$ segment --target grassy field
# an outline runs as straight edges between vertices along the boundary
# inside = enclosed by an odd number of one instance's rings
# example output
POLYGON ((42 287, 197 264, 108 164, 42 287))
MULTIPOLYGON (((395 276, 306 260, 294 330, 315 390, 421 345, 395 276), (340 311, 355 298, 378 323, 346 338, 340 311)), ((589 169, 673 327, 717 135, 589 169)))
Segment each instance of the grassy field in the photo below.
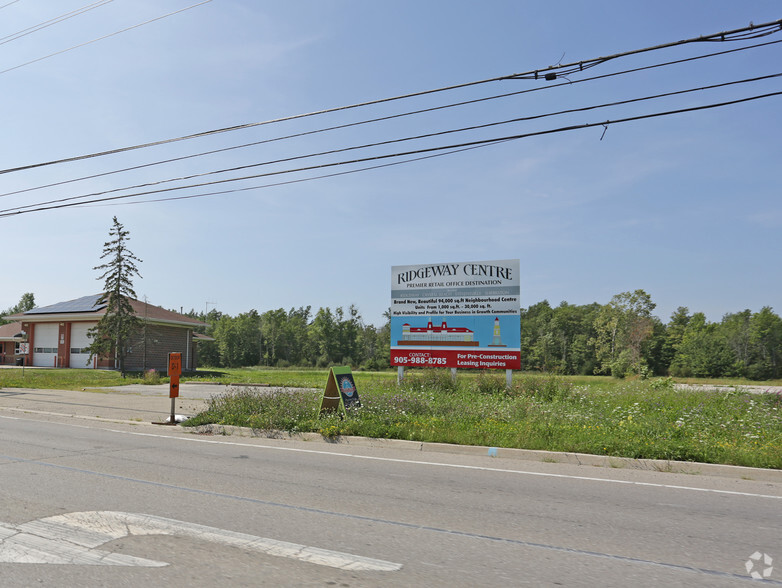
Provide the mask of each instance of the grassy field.
POLYGON ((317 432, 327 437, 350 435, 435 442, 587 453, 624 457, 705 462, 782 469, 782 396, 749 394, 738 387, 718 392, 675 390, 671 378, 629 381, 606 378, 565 378, 535 375, 516 375, 512 389, 506 389, 504 376, 478 374, 460 375, 455 383, 445 370, 411 374, 400 388, 396 385, 395 374, 354 373, 362 405, 344 415, 318 415, 326 372, 295 372, 291 380, 321 388, 311 393, 267 395, 260 389, 241 387, 211 401, 208 410, 187 422, 189 426, 212 423, 294 432, 317 432))
MULTIPOLYGON (((0 369, 0 387, 78 390, 91 387, 107 387, 146 383, 168 383, 168 378, 157 375, 151 378, 141 373, 129 373, 124 379, 119 372, 104 370, 80 369, 15 368, 13 369, 0 369)), ((249 383, 296 387, 323 387, 329 371, 324 369, 221 368, 199 370, 193 374, 186 374, 181 378, 180 382, 212 382, 224 384, 237 383, 249 383)), ((356 372, 357 381, 364 382, 395 377, 395 372, 356 372)))
MULTIPOLYGON (((692 461, 782 469, 782 395, 747 393, 741 385, 781 385, 777 382, 688 380, 693 384, 716 384, 733 386, 718 392, 674 389, 671 378, 629 381, 605 377, 561 377, 515 373, 513 388, 506 389, 504 375, 461 371, 454 382, 446 370, 409 372, 402 386, 396 386, 396 372, 354 372, 362 406, 344 415, 318 415, 328 370, 250 368, 201 371, 182 380, 313 388, 312 392, 269 395, 263 387, 233 387, 228 394, 211 399, 208 410, 187 422, 188 426, 211 423, 293 432, 317 432, 329 438, 352 435, 487 446, 577 452, 624 457, 692 461)), ((143 378, 141 373, 122 378, 116 371, 29 369, 0 370, 0 387, 78 389, 138 383, 167 382, 167 378, 143 378)))
POLYGON ((118 372, 102 370, 82 369, 17 368, 12 369, 0 369, 0 387, 11 388, 28 388, 78 390, 88 387, 115 386, 125 383, 140 382, 141 374, 134 380, 129 378, 124 381, 118 372))

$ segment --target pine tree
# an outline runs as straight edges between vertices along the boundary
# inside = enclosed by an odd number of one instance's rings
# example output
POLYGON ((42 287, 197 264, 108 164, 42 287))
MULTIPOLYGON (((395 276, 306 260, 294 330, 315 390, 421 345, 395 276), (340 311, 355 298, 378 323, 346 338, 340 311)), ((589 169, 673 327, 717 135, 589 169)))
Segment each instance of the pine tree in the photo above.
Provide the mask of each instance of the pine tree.
POLYGON ((98 355, 110 355, 113 349, 120 371, 125 375, 125 363, 126 345, 142 321, 135 315, 130 300, 136 298, 131 279, 135 275, 141 277, 135 262, 142 262, 128 249, 129 233, 115 216, 109 234, 112 239, 104 244, 101 259, 108 261, 92 269, 104 271, 98 280, 105 280, 103 294, 97 303, 107 305, 105 313, 96 326, 89 331, 92 342, 89 348, 91 356, 98 355))

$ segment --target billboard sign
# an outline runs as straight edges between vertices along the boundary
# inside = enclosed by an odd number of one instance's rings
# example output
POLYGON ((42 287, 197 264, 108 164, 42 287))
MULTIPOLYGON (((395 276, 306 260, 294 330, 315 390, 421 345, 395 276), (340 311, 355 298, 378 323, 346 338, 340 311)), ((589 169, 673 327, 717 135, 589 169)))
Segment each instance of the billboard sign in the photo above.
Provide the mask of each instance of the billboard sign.
POLYGON ((391 303, 391 365, 406 367, 439 367, 489 369, 520 369, 520 285, 519 276, 520 260, 507 260, 430 264, 392 267, 391 303))

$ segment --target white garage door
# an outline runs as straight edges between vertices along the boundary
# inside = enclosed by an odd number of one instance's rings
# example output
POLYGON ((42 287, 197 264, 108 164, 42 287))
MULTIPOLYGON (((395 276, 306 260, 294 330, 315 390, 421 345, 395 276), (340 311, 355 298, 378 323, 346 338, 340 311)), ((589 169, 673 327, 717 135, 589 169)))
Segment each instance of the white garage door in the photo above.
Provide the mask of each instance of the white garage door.
POLYGON ((39 324, 35 325, 34 335, 33 366, 54 367, 57 355, 59 326, 56 322, 52 324, 39 324))
POLYGON ((87 349, 91 342, 87 334, 88 330, 96 325, 93 323, 73 323, 71 327, 70 364, 70 368, 93 368, 94 364, 87 349))

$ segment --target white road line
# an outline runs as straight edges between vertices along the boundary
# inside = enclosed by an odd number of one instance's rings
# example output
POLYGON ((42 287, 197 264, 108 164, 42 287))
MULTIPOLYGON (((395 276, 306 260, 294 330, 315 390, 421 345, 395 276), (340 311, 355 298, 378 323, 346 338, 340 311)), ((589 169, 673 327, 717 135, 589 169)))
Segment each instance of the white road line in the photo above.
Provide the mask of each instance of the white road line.
POLYGON ((258 445, 228 441, 181 437, 131 431, 122 431, 110 429, 105 430, 122 434, 169 439, 188 442, 227 445, 277 451, 284 451, 388 462, 470 470, 503 473, 532 476, 579 480, 604 483, 651 487, 749 497, 782 500, 782 496, 714 489, 646 482, 602 478, 511 469, 446 463, 440 462, 371 456, 364 455, 287 447, 258 445))
MULTIPOLYGON (((202 443, 235 446, 265 450, 294 452, 396 463, 412 464, 439 467, 514 474, 521 475, 567 479, 634 486, 652 487, 686 491, 769 499, 782 500, 782 496, 724 490, 657 483, 622 480, 531 471, 445 463, 430 461, 380 457, 346 453, 288 447, 258 445, 221 440, 215 440, 146 433, 135 431, 126 431, 104 428, 102 430, 119 434, 140 436, 196 443, 202 443)), ((94 428, 67 423, 51 423, 80 428, 94 428)), ((14 418, 1 416, 0 418, 14 418)), ((103 420, 108 424, 109 420, 103 420)))
POLYGON ((72 513, 35 520, 15 527, 0 523, 0 562, 9 563, 104 565, 156 567, 169 565, 161 562, 106 552, 96 548, 106 543, 126 536, 151 535, 171 535, 182 536, 259 553, 352 571, 399 571, 401 564, 240 533, 207 526, 150 515, 110 511, 93 511, 72 513))
MULTIPOLYGON (((25 529, 26 525, 18 527, 13 527, 0 523, 0 563, 96 565, 132 566, 149 567, 159 567, 169 565, 164 562, 112 553, 96 549, 89 549, 75 544, 63 539, 54 539, 39 535, 32 529, 25 529)), ((45 523, 40 523, 38 529, 42 530, 46 527, 45 523)))
MULTIPOLYGON (((79 415, 71 413, 61 413, 20 408, 10 407, 0 407, 0 410, 42 415, 47 416, 52 416, 72 418, 109 423, 133 424, 137 425, 141 423, 142 421, 127 420, 88 416, 86 415, 79 415)), ((2 415, 0 415, 0 418, 12 420, 21 420, 21 417, 13 417, 2 415)), ((158 411, 163 415, 164 411, 158 411)))

